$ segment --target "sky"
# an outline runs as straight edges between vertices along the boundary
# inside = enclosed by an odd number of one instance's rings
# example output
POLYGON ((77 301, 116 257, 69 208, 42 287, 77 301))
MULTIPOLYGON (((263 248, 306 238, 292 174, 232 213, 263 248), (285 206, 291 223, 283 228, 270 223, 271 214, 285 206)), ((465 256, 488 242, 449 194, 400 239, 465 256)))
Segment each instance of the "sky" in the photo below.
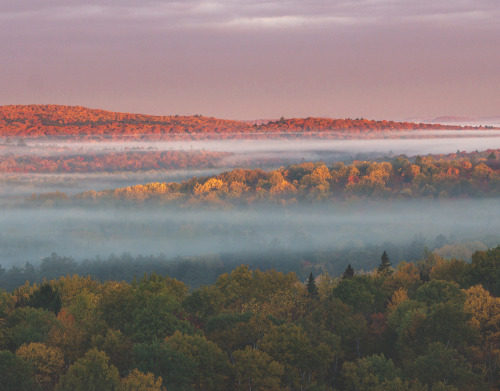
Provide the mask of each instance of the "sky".
POLYGON ((198 114, 230 119, 264 119, 318 116, 337 118, 403 119, 436 117, 449 115, 467 117, 500 116, 500 6, 498 0, 231 0, 222 1, 181 0, 1 0, 0 5, 0 105, 17 104, 67 104, 125 112, 167 115, 185 115, 198 114))

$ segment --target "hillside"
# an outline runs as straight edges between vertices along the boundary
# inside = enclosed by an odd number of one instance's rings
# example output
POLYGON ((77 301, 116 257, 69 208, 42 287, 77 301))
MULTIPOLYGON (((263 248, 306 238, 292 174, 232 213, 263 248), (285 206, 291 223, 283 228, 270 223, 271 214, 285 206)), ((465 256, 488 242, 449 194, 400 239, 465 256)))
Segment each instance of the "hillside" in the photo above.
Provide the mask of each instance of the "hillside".
POLYGON ((4 137, 64 137, 69 136, 81 138, 149 138, 158 139, 166 137, 184 137, 188 136, 193 138, 208 137, 234 137, 238 135, 281 133, 289 135, 313 135, 319 132, 339 132, 347 134, 353 134, 402 130, 443 129, 472 129, 472 127, 446 126, 435 124, 419 124, 407 122, 377 121, 362 119, 331 119, 325 118, 283 119, 262 124, 219 119, 199 115, 189 116, 156 116, 113 112, 86 108, 78 106, 44 105, 11 105, 9 106, 0 106, 0 135, 4 137))
MULTIPOLYGON (((417 157, 413 163, 405 157, 401 156, 391 161, 379 162, 355 161, 349 165, 338 163, 329 168, 322 163, 301 163, 271 171, 264 171, 260 169, 237 169, 209 177, 195 177, 183 182, 157 182, 100 191, 91 190, 74 196, 73 201, 95 202, 124 200, 135 202, 153 201, 162 204, 174 203, 185 206, 210 205, 226 206, 259 204, 265 202, 286 206, 302 202, 310 203, 323 201, 332 202, 366 199, 385 199, 394 200, 447 198, 454 199, 492 197, 498 197, 500 189, 500 167, 497 163, 500 150, 488 150, 488 157, 476 159, 480 154, 462 157, 458 156, 436 160, 432 157, 417 157)), ((71 199, 63 192, 33 194, 29 201, 37 203, 67 202, 71 199)))

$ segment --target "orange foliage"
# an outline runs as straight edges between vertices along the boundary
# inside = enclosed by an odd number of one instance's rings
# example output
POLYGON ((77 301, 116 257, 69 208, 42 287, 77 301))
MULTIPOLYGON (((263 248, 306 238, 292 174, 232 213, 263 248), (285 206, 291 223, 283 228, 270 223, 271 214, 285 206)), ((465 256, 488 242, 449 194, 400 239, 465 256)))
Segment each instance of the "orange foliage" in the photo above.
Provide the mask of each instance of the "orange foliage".
POLYGON ((236 135, 264 135, 272 133, 281 133, 291 137, 310 135, 321 133, 362 134, 401 130, 430 129, 468 129, 472 127, 445 126, 437 124, 419 124, 406 122, 376 121, 360 119, 295 118, 259 124, 219 119, 197 115, 191 116, 158 116, 112 112, 75 106, 49 105, 12 105, 8 106, 0 106, 0 134, 5 137, 65 137, 70 136, 88 139, 99 138, 139 139, 144 138, 160 139, 166 137, 182 138, 187 136, 191 138, 224 137, 239 137, 236 135))

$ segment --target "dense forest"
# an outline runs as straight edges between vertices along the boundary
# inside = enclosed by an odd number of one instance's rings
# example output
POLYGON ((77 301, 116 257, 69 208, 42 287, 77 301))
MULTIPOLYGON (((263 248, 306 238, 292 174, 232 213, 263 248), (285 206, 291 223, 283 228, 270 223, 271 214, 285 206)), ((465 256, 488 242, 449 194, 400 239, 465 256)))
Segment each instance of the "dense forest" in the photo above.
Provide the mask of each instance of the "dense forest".
MULTIPOLYGON (((390 161, 375 162, 355 161, 351 164, 337 163, 329 168, 323 163, 301 163, 271 171, 264 171, 260 169, 238 169, 210 177, 193 178, 181 183, 162 183, 158 182, 100 191, 91 190, 78 195, 73 200, 96 202, 109 200, 150 201, 165 203, 179 203, 186 206, 202 204, 217 205, 246 205, 267 201, 288 205, 301 201, 346 200, 364 198, 398 199, 419 198, 455 198, 489 196, 494 198, 500 194, 500 150, 490 150, 486 158, 460 157, 436 160, 432 156, 418 157, 412 163, 406 156, 400 156, 390 161)), ((30 201, 37 202, 69 200, 66 194, 59 192, 33 195, 30 201)))
POLYGON ((168 276, 149 274, 129 282, 110 281, 100 282, 88 276, 68 275, 38 284, 27 283, 10 292, 0 291, 0 385, 9 390, 286 390, 499 390, 500 333, 500 252, 498 248, 475 252, 470 263, 456 259, 446 260, 428 252, 417 262, 403 262, 393 267, 389 256, 384 250, 374 271, 362 274, 349 265, 341 275, 322 274, 299 280, 294 273, 253 270, 243 265, 220 275, 214 283, 192 290, 183 283, 168 276))
POLYGON ((39 105, 14 105, 10 106, 0 106, 0 137, 47 137, 110 138, 122 138, 135 139, 145 137, 156 139, 166 136, 188 136, 192 139, 202 136, 218 135, 218 137, 236 137, 240 135, 282 133, 292 136, 296 133, 300 135, 309 135, 320 132, 339 132, 358 136, 364 133, 409 130, 443 130, 474 129, 470 127, 450 126, 445 125, 387 121, 378 121, 362 119, 330 119, 326 118, 282 119, 260 124, 218 119, 199 115, 189 116, 155 116, 112 112, 85 108, 77 106, 39 105))

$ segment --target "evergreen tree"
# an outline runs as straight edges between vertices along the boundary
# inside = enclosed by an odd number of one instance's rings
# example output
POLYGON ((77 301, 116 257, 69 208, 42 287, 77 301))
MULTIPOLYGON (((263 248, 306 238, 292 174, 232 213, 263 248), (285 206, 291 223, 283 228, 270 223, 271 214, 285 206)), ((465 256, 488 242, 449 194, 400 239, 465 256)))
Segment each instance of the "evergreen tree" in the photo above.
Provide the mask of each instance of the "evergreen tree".
POLYGON ((381 257, 381 262, 377 269, 378 272, 383 275, 388 275, 392 274, 391 265, 390 259, 387 254, 385 250, 381 257))
POLYGON ((38 289, 34 290, 27 300, 26 305, 35 308, 42 308, 55 313, 56 316, 62 308, 62 303, 60 295, 57 290, 52 287, 49 283, 42 283, 38 289))
POLYGON ((348 264, 348 265, 344 272, 342 276, 342 279, 347 279, 353 277, 355 275, 355 271, 354 270, 350 264, 348 264))
POLYGON ((319 294, 318 289, 316 285, 315 280, 311 271, 307 284, 307 288, 309 296, 313 299, 319 299, 319 294))

